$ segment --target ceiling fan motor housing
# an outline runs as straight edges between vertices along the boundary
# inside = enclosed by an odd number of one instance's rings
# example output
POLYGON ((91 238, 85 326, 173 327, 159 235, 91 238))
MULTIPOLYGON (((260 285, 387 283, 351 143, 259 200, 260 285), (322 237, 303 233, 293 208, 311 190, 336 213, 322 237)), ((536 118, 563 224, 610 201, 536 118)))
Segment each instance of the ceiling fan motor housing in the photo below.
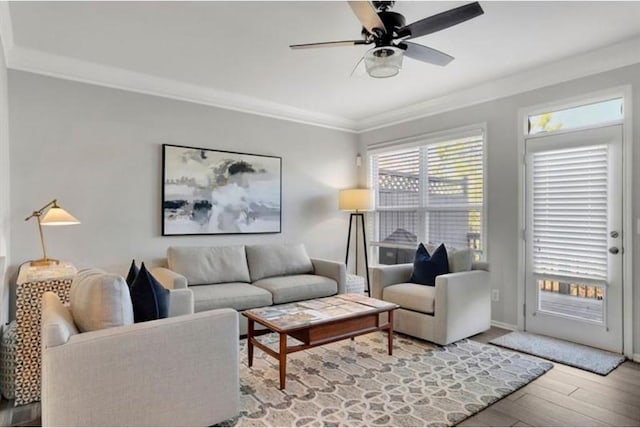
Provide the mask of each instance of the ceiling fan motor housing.
MULTIPOLYGON (((390 11, 381 11, 377 13, 386 28, 386 32, 382 31, 382 30, 375 34, 375 42, 376 46, 389 46, 393 40, 394 34, 398 28, 404 27, 406 22, 404 16, 398 13, 390 11)), ((369 33, 364 27, 362 30, 362 34, 366 37, 369 33)))

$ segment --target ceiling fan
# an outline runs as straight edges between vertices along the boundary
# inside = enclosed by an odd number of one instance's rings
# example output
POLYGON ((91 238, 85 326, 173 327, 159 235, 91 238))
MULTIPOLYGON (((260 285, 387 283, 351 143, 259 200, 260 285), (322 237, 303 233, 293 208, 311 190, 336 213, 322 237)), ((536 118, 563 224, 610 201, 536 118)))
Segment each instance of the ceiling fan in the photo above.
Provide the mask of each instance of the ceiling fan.
POLYGON ((404 55, 417 60, 441 66, 449 64, 454 58, 447 54, 426 46, 408 41, 408 40, 437 32, 476 17, 485 13, 478 2, 470 3, 423 19, 406 25, 404 15, 388 10, 394 5, 395 1, 347 1, 354 13, 363 25, 362 34, 364 39, 289 45, 293 49, 302 49, 326 47, 365 45, 375 44, 375 47, 366 52, 363 57, 368 74, 373 77, 382 78, 395 76, 401 68, 404 55))

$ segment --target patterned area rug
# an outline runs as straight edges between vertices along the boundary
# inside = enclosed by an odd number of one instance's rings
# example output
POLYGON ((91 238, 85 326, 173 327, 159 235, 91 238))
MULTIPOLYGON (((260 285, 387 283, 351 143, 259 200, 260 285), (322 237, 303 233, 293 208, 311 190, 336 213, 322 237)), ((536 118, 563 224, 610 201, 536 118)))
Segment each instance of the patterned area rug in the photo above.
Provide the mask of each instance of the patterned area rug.
POLYGON ((547 359, 553 361, 596 373, 605 376, 625 361, 625 356, 587 346, 545 336, 524 332, 516 331, 489 341, 490 343, 547 359))
MULTIPOLYGON (((238 418, 224 422, 223 426, 452 426, 539 377, 551 368, 552 364, 537 358, 468 340, 463 340, 443 348, 397 334, 394 341, 394 356, 387 355, 386 337, 385 333, 374 333, 351 340, 347 340, 288 355, 286 390, 280 392, 277 361, 259 350, 255 350, 253 369, 248 368, 246 362, 246 340, 240 340, 241 413, 238 418)), ((262 336, 261 340, 277 346, 277 336, 262 336)))

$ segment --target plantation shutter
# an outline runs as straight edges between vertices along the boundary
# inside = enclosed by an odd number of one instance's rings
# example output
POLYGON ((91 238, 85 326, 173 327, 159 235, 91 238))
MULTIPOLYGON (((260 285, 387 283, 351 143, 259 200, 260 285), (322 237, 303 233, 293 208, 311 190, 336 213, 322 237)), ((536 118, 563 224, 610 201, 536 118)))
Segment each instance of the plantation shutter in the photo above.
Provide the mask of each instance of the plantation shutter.
POLYGON ((472 137, 426 146, 426 173, 428 178, 427 199, 429 241, 434 244, 444 242, 448 247, 464 248, 469 247, 481 250, 483 191, 483 143, 482 134, 472 137))
POLYGON ((533 272, 536 274, 607 280, 607 179, 608 153, 607 146, 599 145, 534 153, 531 160, 533 222, 532 226, 533 252, 533 272))
POLYGON ((377 194, 376 200, 379 213, 377 234, 381 240, 392 244, 413 245, 417 244, 418 236, 420 232, 420 215, 416 210, 421 206, 420 183, 420 147, 397 152, 374 155, 372 173, 376 175, 371 179, 377 183, 377 194))

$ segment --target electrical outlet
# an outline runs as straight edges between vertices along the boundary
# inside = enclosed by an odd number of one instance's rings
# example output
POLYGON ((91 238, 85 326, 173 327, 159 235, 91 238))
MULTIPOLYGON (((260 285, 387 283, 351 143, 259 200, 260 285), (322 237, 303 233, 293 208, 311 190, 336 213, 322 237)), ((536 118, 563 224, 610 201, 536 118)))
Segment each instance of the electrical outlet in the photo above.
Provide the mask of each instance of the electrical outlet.
POLYGON ((491 295, 492 301, 497 302, 500 300, 500 290, 498 289, 492 289, 491 295))

